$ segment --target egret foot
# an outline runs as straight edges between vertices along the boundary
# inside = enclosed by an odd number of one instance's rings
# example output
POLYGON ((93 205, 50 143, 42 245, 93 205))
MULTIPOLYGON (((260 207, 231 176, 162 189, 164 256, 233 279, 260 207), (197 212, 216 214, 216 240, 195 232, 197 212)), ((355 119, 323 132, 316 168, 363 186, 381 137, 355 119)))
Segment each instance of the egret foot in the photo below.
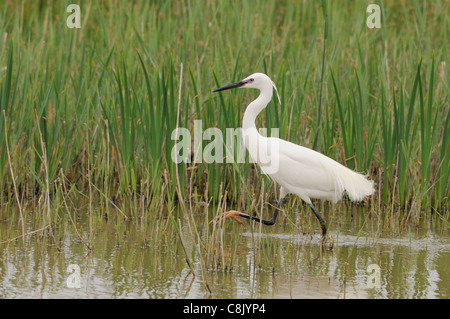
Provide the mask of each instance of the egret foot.
POLYGON ((220 221, 224 221, 226 219, 231 217, 232 218, 237 222, 242 225, 242 221, 238 219, 238 216, 243 217, 249 219, 250 217, 248 214, 233 210, 230 210, 216 217, 210 221, 210 225, 214 223, 214 224, 220 221))
POLYGON ((241 217, 258 222, 271 226, 275 224, 276 219, 281 205, 284 198, 280 198, 275 209, 271 219, 269 220, 262 219, 258 217, 254 216, 250 216, 249 214, 240 212, 239 211, 231 210, 222 214, 222 215, 218 216, 212 220, 211 220, 209 224, 215 223, 219 221, 225 220, 227 218, 231 217, 236 221, 241 224, 243 223, 236 217, 241 217))
POLYGON ((325 241, 326 237, 327 230, 325 221, 324 220, 320 214, 317 211, 312 203, 308 203, 308 204, 312 210, 319 222, 321 226, 322 232, 322 243, 325 241))

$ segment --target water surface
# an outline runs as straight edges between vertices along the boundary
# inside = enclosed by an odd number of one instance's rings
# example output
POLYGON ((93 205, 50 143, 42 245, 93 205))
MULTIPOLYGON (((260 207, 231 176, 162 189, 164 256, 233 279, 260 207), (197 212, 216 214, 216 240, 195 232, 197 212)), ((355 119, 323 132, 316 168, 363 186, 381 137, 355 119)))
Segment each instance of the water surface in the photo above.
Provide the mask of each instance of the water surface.
MULTIPOLYGON (((296 221, 294 215, 281 218, 279 224, 273 227, 261 227, 255 223, 253 230, 248 222, 240 225, 228 221, 225 226, 209 226, 203 213, 196 213, 190 224, 181 215, 172 220, 166 216, 150 218, 140 221, 107 220, 103 218, 87 218, 85 214, 80 214, 76 221, 77 232, 71 220, 62 218, 51 235, 48 228, 22 238, 20 224, 16 218, 6 218, 4 211, 0 226, 0 298, 450 298, 450 243, 448 229, 435 222, 426 221, 423 225, 406 227, 401 231, 379 230, 379 223, 364 218, 364 212, 356 210, 357 218, 347 216, 331 217, 330 238, 324 249, 321 245, 314 219, 296 221), (15 237, 20 237, 12 241, 4 242, 15 237), (174 220, 180 228, 176 230, 174 220), (194 226, 194 235, 190 232, 194 226)), ((28 217, 26 231, 30 232, 46 225, 28 217)))

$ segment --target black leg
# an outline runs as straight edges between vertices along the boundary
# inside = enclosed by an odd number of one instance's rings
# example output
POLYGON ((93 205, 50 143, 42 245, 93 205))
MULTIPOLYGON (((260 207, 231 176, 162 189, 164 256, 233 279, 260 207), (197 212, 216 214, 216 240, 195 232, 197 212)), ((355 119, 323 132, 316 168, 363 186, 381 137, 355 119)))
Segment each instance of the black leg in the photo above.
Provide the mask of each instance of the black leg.
POLYGON ((243 217, 247 219, 251 219, 257 222, 263 223, 264 225, 268 225, 270 226, 275 224, 276 219, 279 212, 280 207, 282 203, 283 199, 281 197, 277 203, 277 204, 271 219, 269 220, 261 219, 255 216, 245 215, 240 215, 240 217, 243 217))
POLYGON ((315 208, 312 204, 308 204, 319 221, 322 229, 322 233, 323 239, 325 238, 327 230, 326 228, 326 224, 324 220, 321 215, 317 212, 315 208))

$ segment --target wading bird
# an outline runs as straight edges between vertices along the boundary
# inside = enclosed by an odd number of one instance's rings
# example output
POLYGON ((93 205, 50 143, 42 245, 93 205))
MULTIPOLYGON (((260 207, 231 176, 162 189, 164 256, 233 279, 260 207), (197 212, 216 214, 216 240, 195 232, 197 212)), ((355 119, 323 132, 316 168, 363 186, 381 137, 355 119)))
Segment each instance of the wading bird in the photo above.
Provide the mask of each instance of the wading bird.
MULTIPOLYGON (((369 180, 363 175, 351 170, 330 158, 311 149, 274 137, 265 137, 258 133, 255 123, 256 118, 272 99, 273 89, 277 90, 275 85, 269 77, 262 73, 255 73, 240 81, 212 90, 217 92, 235 88, 252 88, 260 90, 260 96, 248 105, 245 111, 242 124, 244 143, 253 161, 257 163, 264 173, 270 176, 273 181, 280 185, 280 196, 271 219, 262 219, 256 216, 233 210, 226 212, 212 220, 211 223, 231 217, 240 223, 239 217, 250 219, 268 225, 274 225, 284 197, 288 194, 295 194, 308 204, 319 221, 322 229, 322 239, 324 239, 327 231, 325 222, 312 203, 311 199, 322 199, 336 202, 341 199, 345 190, 352 201, 360 201, 374 192, 373 181, 369 180)), ((278 100, 281 102, 277 92, 278 100)))

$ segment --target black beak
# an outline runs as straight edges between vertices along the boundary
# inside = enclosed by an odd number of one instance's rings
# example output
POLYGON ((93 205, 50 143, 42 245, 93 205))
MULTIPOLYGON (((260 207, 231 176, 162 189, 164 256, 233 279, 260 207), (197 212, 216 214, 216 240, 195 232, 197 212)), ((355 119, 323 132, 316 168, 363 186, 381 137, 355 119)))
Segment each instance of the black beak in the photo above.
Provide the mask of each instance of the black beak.
POLYGON ((242 86, 248 82, 243 81, 239 81, 239 82, 234 83, 218 88, 214 90, 213 91, 213 92, 217 92, 230 89, 237 88, 242 86))

